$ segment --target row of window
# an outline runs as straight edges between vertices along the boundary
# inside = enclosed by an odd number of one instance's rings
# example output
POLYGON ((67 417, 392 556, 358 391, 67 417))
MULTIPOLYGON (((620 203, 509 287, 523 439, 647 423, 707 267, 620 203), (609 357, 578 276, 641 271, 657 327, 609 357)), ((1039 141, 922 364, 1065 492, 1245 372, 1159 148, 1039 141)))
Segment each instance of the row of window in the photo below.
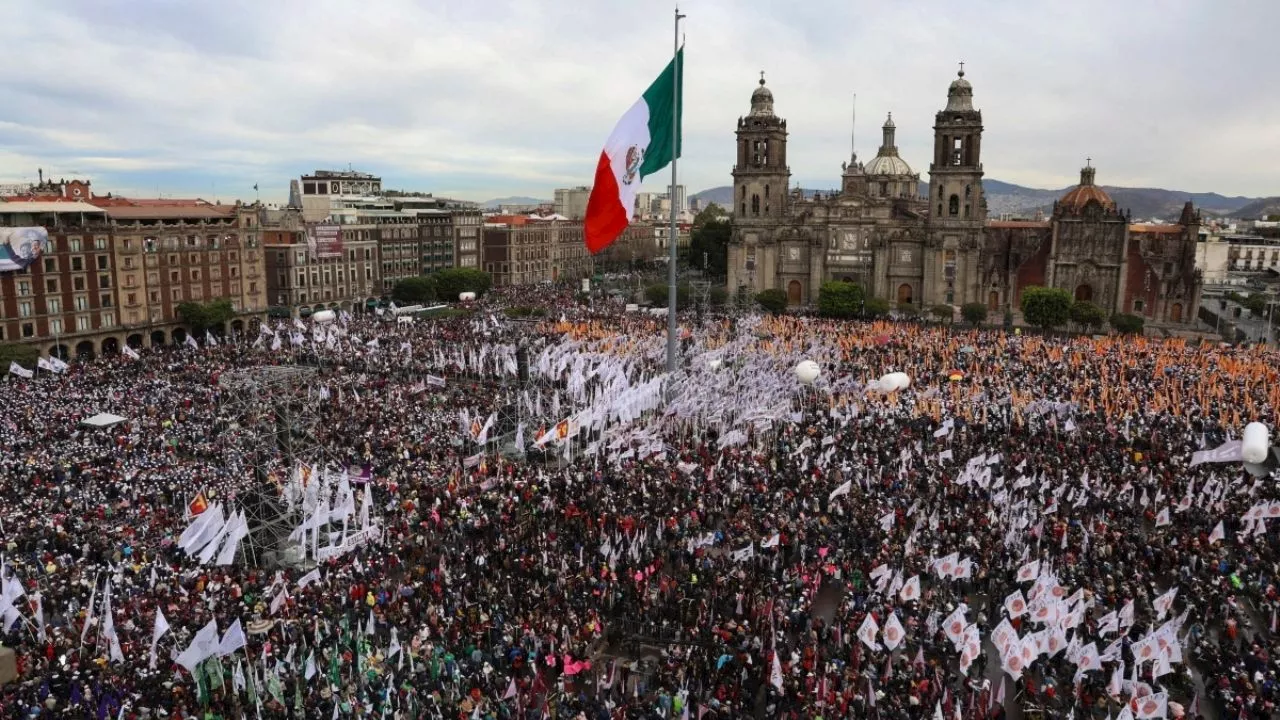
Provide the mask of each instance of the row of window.
MULTIPOLYGON (((97 329, 106 329, 114 327, 116 323, 114 312, 102 312, 99 317, 99 326, 94 328, 92 315, 76 315, 74 328, 76 332, 85 332, 97 329)), ((48 335, 57 337, 67 331, 62 318, 55 317, 47 319, 48 335)), ((36 322, 22 322, 19 327, 20 339, 28 339, 36 337, 36 322)), ((0 325, 0 341, 6 340, 5 325, 0 325)))
MULTIPOLYGON (((59 272, 60 263, 58 257, 44 257, 42 263, 43 271, 47 274, 55 274, 59 272)), ((73 272, 83 272, 86 266, 84 256, 74 256, 70 258, 70 270, 73 272)), ((95 255, 94 261, 98 270, 107 270, 110 266, 110 259, 108 255, 95 255)))

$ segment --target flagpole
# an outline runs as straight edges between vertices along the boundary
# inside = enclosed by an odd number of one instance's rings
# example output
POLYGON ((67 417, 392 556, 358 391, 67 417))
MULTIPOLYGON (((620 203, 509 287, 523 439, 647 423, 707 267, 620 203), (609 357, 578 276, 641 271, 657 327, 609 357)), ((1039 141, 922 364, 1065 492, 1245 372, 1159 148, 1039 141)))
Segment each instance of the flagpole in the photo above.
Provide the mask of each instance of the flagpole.
POLYGON ((677 163, 680 134, 680 107, 682 70, 679 57, 679 22, 685 16, 680 14, 677 6, 674 12, 673 57, 674 77, 673 88, 671 164, 669 255, 668 329, 667 340, 667 372, 674 373, 676 369, 677 317, 677 274, 678 252, 677 246, 678 236, 677 209, 677 163))

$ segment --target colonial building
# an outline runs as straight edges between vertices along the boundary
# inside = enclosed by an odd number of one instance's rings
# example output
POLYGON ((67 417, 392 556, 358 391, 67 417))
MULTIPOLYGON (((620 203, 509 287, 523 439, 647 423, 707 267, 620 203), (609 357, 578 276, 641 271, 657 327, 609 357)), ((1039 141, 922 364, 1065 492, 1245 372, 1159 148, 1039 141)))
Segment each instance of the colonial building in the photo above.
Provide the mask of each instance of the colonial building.
POLYGON ((486 219, 482 230, 481 269, 490 274, 495 287, 573 280, 590 276, 593 269, 593 258, 586 249, 581 222, 544 219, 535 216, 515 215, 511 216, 491 216, 486 219))
POLYGON ((184 341, 188 328, 177 309, 182 302, 228 300, 238 315, 225 327, 216 329, 220 334, 245 332, 266 310, 266 281, 254 208, 241 205, 218 205, 199 200, 145 200, 89 195, 87 182, 59 182, 54 195, 0 203, 0 226, 46 228, 50 242, 45 254, 20 271, 0 272, 0 340, 37 344, 45 354, 62 357, 116 353, 126 344, 136 348, 184 341))
POLYGON ((1050 221, 988 222, 982 183, 982 113, 973 106, 973 88, 962 70, 949 87, 946 106, 936 114, 928 193, 922 193, 920 177, 898 153, 893 116, 886 118, 877 155, 864 165, 855 152, 842 164, 841 189, 808 197, 791 186, 787 159, 788 122, 775 113, 773 95, 762 80, 751 96, 751 110, 737 125, 737 159, 733 171, 733 231, 728 254, 728 290, 748 295, 773 287, 784 291, 793 306, 815 302, 821 283, 831 280, 858 282, 873 295, 901 305, 923 306, 983 302, 995 310, 1017 310, 1022 289, 1032 284, 1061 287, 1112 312, 1134 312, 1160 323, 1193 323, 1201 283, 1194 265, 1199 216, 1189 204, 1177 225, 1133 225, 1094 181, 1094 168, 1085 168, 1081 182, 1057 203, 1050 221))
MULTIPOLYGON (((309 242, 307 225, 303 221, 304 215, 291 211, 268 211, 263 214, 263 230, 266 265, 267 299, 272 305, 305 315, 320 309, 360 310, 370 305, 377 305, 382 292, 379 268, 380 258, 378 225, 354 216, 344 217, 349 222, 332 227, 337 236, 322 247, 309 242)), ((313 235, 319 227, 311 226, 313 235)))

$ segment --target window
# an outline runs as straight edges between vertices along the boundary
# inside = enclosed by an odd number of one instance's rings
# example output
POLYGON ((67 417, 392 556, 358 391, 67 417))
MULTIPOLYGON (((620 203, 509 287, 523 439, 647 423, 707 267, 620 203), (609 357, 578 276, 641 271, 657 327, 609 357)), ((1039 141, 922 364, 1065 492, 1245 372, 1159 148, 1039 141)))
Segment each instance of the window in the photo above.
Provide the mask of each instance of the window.
POLYGON ((74 307, 78 311, 88 310, 88 301, 87 296, 81 295, 77 295, 74 299, 74 307))
POLYGON ((133 269, 133 259, 130 257, 126 257, 124 260, 124 269, 133 269))
POLYGON ((71 270, 74 272, 82 272, 84 268, 83 267, 83 257, 77 256, 71 258, 71 270))
POLYGON ((33 314, 33 303, 30 301, 20 301, 18 304, 18 312, 20 317, 31 317, 33 314))
POLYGON ((954 194, 950 196, 949 203, 949 215, 954 216, 959 215, 959 196, 954 194))
POLYGON ((154 304, 159 304, 160 300, 160 295, 158 290, 149 291, 148 296, 149 303, 154 304))
POLYGON ((112 303, 112 296, 109 294, 100 294, 100 307, 111 307, 112 303))
POLYGON ((59 287, 57 278, 51 278, 46 280, 46 291, 49 293, 55 293, 59 292, 59 287))
POLYGON ((170 275, 170 279, 169 277, 171 283, 178 283, 180 280, 180 271, 176 270, 171 270, 170 275))
POLYGON ((760 209, 760 198, 758 194, 753 194, 751 201, 751 215, 759 215, 760 209))
POLYGON ((22 280, 17 282, 17 295, 31 295, 31 286, 29 281, 22 280))
POLYGON ((249 291, 251 293, 257 293, 258 291, 256 282, 250 282, 249 291))
POLYGON ((58 269, 56 258, 44 258, 43 263, 44 272, 49 273, 56 273, 58 269))
POLYGON ((1133 305, 1133 311, 1139 313, 1143 312, 1144 306, 1144 302, 1141 300, 1134 300, 1133 305))
POLYGON ((64 331, 62 318, 51 318, 49 321, 49 332, 52 334, 60 334, 64 331))
POLYGON ((178 265, 178 255, 174 254, 169 254, 167 257, 167 261, 170 266, 178 265))
POLYGON ((201 277, 201 273, 199 269, 192 269, 190 272, 192 281, 200 281, 201 277))
POLYGON ((128 293, 126 297, 126 305, 133 306, 137 304, 137 293, 128 293))
POLYGON ((76 331, 86 331, 92 329, 91 318, 87 316, 76 316, 76 331))
POLYGON ((81 242, 81 238, 69 238, 68 243, 70 252, 80 252, 82 249, 81 242))
POLYGON ((129 324, 139 324, 139 313, 135 311, 128 312, 129 324))
POLYGON ((103 289, 111 288, 111 282, 110 275, 103 274, 98 276, 98 286, 103 289))
POLYGON ((173 288, 171 291, 171 300, 174 302, 180 302, 182 299, 182 293, 181 288, 173 288))
POLYGON ((73 280, 73 289, 76 291, 83 291, 86 287, 85 278, 81 277, 74 277, 73 280))
POLYGON ((96 236, 94 242, 94 246, 96 250, 106 250, 108 245, 108 241, 107 237, 103 236, 96 236))
POLYGON ((35 328, 34 323, 23 323, 21 327, 22 337, 27 338, 34 337, 35 333, 35 328))

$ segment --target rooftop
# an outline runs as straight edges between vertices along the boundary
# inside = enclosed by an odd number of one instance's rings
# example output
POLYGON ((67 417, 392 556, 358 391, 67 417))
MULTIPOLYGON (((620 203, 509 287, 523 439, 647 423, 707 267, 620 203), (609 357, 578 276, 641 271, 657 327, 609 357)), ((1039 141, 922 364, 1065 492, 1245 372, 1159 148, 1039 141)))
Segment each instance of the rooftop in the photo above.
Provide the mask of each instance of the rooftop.
POLYGON ((1129 225, 1129 233, 1166 234, 1179 234, 1185 229, 1183 226, 1174 224, 1160 224, 1137 223, 1129 225))
POLYGON ((177 205, 115 206, 105 208, 107 215, 114 220, 173 219, 229 219, 234 216, 235 206, 229 205, 177 205))
POLYGON ((997 220, 987 222, 986 227, 1000 229, 1029 228, 1042 229, 1050 227, 1050 221, 1018 220, 997 220))
POLYGON ((101 208, 82 202, 59 200, 42 200, 35 201, 0 202, 0 213, 11 214, 68 213, 85 213, 100 214, 104 212, 101 208))

